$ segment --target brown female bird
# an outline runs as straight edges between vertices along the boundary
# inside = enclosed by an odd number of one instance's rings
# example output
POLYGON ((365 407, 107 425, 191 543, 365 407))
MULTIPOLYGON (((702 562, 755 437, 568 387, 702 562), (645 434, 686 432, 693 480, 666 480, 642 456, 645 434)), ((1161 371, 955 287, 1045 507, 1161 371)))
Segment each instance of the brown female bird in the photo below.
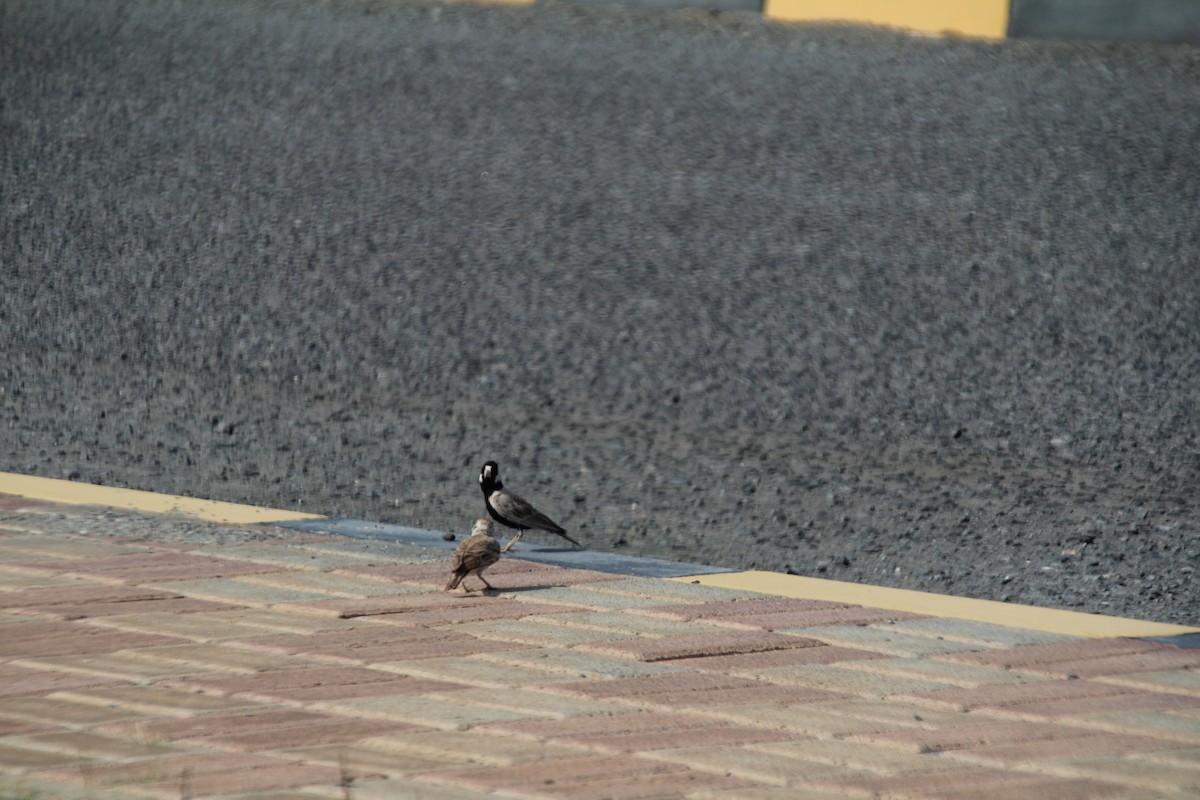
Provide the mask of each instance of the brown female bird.
MULTIPOLYGON (((451 568, 452 573, 445 589, 449 591, 457 588, 468 575, 474 575, 489 589, 494 589, 483 577, 483 571, 499 561, 503 551, 499 543, 493 536, 493 522, 487 519, 478 519, 473 527, 472 534, 459 545, 454 552, 451 568)), ((470 588, 463 584, 464 591, 471 592, 470 588)))

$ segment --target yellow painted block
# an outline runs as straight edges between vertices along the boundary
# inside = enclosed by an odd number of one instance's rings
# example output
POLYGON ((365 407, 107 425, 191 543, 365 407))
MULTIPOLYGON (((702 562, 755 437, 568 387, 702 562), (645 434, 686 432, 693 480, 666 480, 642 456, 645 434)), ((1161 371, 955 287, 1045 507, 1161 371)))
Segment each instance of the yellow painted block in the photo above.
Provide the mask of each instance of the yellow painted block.
POLYGON ((0 493, 71 505, 98 505, 154 513, 178 514, 213 522, 233 524, 249 524, 320 518, 321 515, 267 508, 231 503, 95 485, 81 482, 52 479, 9 473, 0 473, 0 493))
POLYGON ((801 21, 852 22, 888 26, 935 34, 953 34, 989 38, 1002 38, 1006 37, 1011 0, 766 0, 765 17, 782 21, 801 21))
POLYGON ((823 600, 929 615, 935 617, 946 617, 1060 634, 1090 637, 1161 637, 1200 632, 1200 628, 1054 609, 829 580, 762 571, 690 576, 671 579, 676 581, 752 591, 784 597, 823 600))

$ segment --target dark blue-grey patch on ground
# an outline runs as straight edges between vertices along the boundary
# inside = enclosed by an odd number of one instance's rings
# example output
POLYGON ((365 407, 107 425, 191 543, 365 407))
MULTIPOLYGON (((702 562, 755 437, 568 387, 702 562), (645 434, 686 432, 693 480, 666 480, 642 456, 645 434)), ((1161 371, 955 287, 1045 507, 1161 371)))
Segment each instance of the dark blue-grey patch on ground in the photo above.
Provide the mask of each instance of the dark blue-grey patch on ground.
POLYGON ((1190 649, 1200 649, 1200 633, 1188 633, 1175 636, 1165 637, 1150 637, 1149 640, 1173 645, 1181 648, 1190 649))
POLYGON ((1012 0, 1009 35, 1015 37, 1073 38, 1188 43, 1200 43, 1200 4, 1193 0, 1012 0))
MULTIPOLYGON (((736 570, 660 559, 539 545, 522 540, 514 554, 521 559, 550 565, 640 577, 655 577, 666 578, 731 572, 736 570)), ((445 541, 441 532, 403 526, 348 519, 319 519, 270 523, 274 526, 306 531, 329 533, 353 538, 393 542, 450 551, 461 541, 445 541)))
POLYGON ((696 9, 707 11, 763 13, 763 0, 568 0, 569 3, 576 5, 617 5, 636 8, 663 10, 696 9))

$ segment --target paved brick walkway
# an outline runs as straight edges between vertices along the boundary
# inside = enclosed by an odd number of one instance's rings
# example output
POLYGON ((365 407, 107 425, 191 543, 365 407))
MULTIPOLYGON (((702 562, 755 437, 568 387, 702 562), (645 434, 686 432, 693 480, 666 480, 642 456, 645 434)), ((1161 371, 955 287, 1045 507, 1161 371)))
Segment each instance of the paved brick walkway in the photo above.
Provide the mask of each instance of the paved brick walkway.
POLYGON ((1200 798, 1200 652, 1144 640, 1083 638, 865 607, 539 565, 508 557, 487 574, 501 592, 494 596, 446 594, 446 553, 309 533, 191 522, 94 508, 53 505, 0 494, 0 798, 426 798, 688 798, 820 800, 879 797, 942 800, 1200 798))

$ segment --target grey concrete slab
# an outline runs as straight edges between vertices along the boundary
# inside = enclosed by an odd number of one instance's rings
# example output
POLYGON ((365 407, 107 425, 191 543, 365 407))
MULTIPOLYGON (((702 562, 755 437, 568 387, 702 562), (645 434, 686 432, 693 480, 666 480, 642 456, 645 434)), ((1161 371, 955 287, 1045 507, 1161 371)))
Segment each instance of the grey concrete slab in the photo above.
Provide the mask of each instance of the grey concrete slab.
MULTIPOLYGON (((522 540, 516 553, 522 559, 551 565, 639 577, 660 578, 730 572, 735 571, 727 568, 691 564, 661 559, 622 555, 588 550, 547 546, 522 540)), ((322 532, 346 536, 351 538, 395 542, 443 550, 453 550, 461 540, 445 541, 441 532, 403 526, 349 519, 315 519, 273 524, 278 526, 298 530, 322 532)))

